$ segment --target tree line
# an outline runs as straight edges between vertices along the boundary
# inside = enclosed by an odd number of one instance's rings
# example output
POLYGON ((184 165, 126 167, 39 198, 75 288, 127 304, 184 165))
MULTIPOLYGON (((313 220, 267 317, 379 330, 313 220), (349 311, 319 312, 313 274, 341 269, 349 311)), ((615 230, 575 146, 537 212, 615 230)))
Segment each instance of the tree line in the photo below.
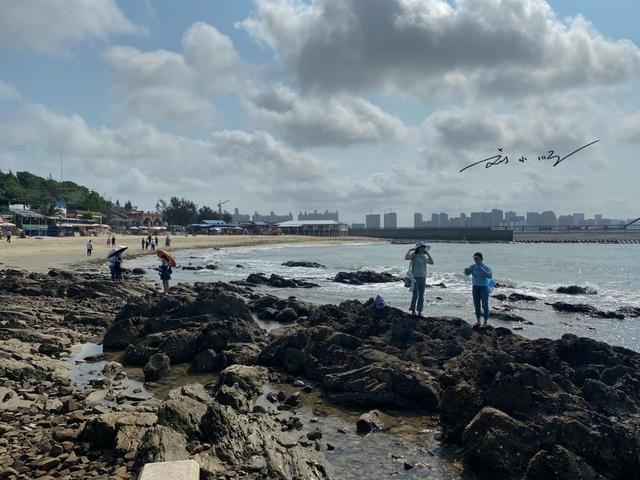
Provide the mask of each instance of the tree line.
POLYGON ((3 208, 11 203, 21 203, 30 205, 36 208, 45 215, 52 215, 56 213, 55 200, 63 200, 68 208, 96 212, 104 212, 111 203, 94 191, 70 181, 57 182, 50 177, 46 179, 27 172, 5 173, 0 170, 0 204, 3 208))
POLYGON ((156 209, 162 216, 164 221, 169 225, 180 225, 185 226, 201 222, 205 220, 222 220, 226 222, 230 222, 232 217, 230 213, 225 210, 221 213, 208 206, 204 205, 200 207, 192 201, 184 198, 172 197, 167 201, 160 198, 156 204, 156 209))

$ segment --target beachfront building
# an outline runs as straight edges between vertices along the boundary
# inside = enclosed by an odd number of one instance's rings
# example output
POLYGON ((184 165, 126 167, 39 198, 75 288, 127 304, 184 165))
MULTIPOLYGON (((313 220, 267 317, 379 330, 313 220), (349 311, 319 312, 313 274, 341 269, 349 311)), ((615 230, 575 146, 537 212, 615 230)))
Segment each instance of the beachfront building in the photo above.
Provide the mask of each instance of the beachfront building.
POLYGON ((242 214, 240 213, 238 208, 235 208, 233 213, 231 217, 231 223, 240 225, 238 224, 250 223, 251 221, 251 215, 247 214, 242 214))
POLYGON ((319 236, 330 236, 334 237, 339 236, 348 236, 348 225, 334 220, 315 220, 297 221, 291 220, 289 221, 281 222, 277 224, 278 228, 285 234, 319 236))

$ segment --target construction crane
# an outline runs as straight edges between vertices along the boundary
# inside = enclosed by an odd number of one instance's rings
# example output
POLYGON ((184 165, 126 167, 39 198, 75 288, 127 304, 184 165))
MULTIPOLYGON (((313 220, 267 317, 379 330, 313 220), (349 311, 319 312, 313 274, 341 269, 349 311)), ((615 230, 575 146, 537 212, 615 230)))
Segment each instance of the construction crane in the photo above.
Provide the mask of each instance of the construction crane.
POLYGON ((217 203, 219 213, 222 214, 222 205, 223 205, 229 202, 231 200, 227 200, 223 201, 219 201, 218 205, 217 203))

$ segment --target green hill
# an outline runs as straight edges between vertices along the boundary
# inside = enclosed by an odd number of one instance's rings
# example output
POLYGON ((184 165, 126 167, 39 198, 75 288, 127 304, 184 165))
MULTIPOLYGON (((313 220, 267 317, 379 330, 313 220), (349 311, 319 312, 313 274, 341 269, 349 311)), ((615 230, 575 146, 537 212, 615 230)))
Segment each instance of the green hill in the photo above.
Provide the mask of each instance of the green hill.
POLYGON ((67 208, 97 212, 104 212, 111 202, 104 199, 96 192, 70 181, 59 182, 50 178, 46 179, 27 172, 7 173, 0 171, 0 207, 5 208, 10 203, 25 203, 37 208, 47 215, 54 211, 55 200, 61 200, 65 201, 67 208))

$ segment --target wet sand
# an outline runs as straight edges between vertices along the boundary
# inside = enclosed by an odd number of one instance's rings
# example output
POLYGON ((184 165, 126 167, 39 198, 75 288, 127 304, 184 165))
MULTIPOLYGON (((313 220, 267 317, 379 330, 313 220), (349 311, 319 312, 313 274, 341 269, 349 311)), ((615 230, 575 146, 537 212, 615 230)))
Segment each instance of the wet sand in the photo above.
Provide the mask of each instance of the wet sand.
MULTIPOLYGON (((51 268, 72 269, 86 265, 105 262, 108 253, 112 247, 106 245, 107 236, 97 237, 49 237, 13 238, 11 243, 0 242, 0 268, 13 268, 45 273, 51 268), (89 238, 93 240, 94 247, 91 257, 87 256, 86 247, 89 238)), ((279 244, 317 243, 322 244, 348 242, 362 242, 363 238, 351 237, 319 237, 284 235, 277 236, 257 235, 220 235, 216 236, 198 235, 180 236, 171 236, 171 248, 164 247, 165 237, 159 237, 160 248, 170 251, 197 248, 217 248, 279 244)), ((142 236, 116 235, 116 244, 130 247, 124 255, 125 259, 137 256, 155 254, 150 249, 142 251, 141 246, 142 236)))

